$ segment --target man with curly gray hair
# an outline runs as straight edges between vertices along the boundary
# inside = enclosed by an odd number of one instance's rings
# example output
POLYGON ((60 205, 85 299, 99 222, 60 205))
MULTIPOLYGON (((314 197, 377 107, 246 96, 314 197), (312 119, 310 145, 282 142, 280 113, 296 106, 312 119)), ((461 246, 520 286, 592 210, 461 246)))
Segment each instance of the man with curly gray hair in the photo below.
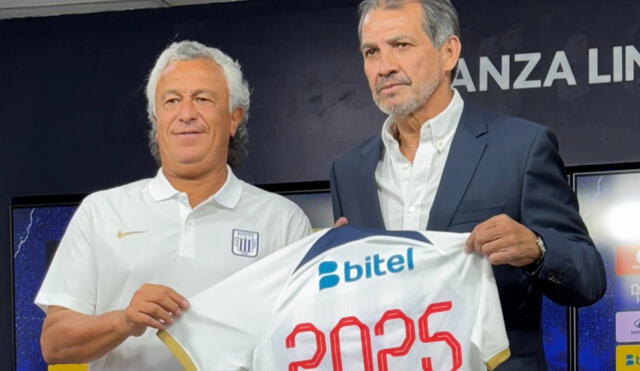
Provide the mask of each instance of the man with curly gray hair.
POLYGON ((156 119, 156 105, 155 96, 157 84, 161 74, 171 62, 201 58, 209 59, 219 65, 227 82, 229 98, 229 111, 232 112, 236 109, 242 109, 242 118, 236 129, 235 135, 229 137, 228 156, 227 162, 233 168, 237 168, 247 155, 248 149, 249 135, 245 125, 249 118, 250 92, 248 83, 244 80, 240 65, 235 61, 218 49, 206 47, 200 43, 189 41, 173 44, 162 53, 150 74, 146 88, 148 118, 151 124, 149 132, 149 147, 152 154, 159 164, 161 160, 158 149, 156 119))
POLYGON ((236 178, 232 170, 246 154, 248 139, 246 128, 250 91, 238 63, 218 49, 192 41, 175 42, 161 53, 150 73, 146 91, 150 124, 149 141, 151 152, 161 166, 156 177, 91 194, 81 204, 69 225, 35 301, 46 313, 41 339, 43 356, 47 363, 91 363, 91 370, 181 370, 177 361, 148 328, 162 329, 189 308, 187 298, 217 283, 238 270, 311 232, 309 221, 300 208, 285 198, 259 189, 236 178))

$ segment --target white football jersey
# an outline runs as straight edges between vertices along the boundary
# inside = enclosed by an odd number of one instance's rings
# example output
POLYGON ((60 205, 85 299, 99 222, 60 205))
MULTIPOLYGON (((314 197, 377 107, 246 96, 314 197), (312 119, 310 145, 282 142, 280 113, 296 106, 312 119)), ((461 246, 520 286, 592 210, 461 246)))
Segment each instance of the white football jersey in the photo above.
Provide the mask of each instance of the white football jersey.
POLYGON ((491 264, 480 256, 463 252, 467 235, 448 232, 380 231, 347 226, 315 233, 255 263, 190 299, 191 306, 174 324, 158 334, 187 370, 346 370, 491 370, 509 357, 508 341, 491 264))

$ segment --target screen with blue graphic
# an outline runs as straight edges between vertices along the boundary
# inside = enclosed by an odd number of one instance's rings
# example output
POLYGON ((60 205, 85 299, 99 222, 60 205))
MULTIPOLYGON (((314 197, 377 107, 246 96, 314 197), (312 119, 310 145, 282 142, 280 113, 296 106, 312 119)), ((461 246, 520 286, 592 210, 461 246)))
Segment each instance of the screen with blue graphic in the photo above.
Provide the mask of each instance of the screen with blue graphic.
POLYGON ((604 261, 608 286, 605 295, 598 303, 578 311, 577 335, 578 339, 578 369, 587 371, 616 370, 640 370, 640 170, 623 170, 582 173, 574 174, 574 182, 581 209, 581 214, 604 261))
POLYGON ((47 366, 42 358, 39 343, 41 329, 44 313, 33 302, 52 257, 72 215, 76 209, 76 205, 18 206, 14 205, 11 211, 13 268, 14 298, 15 360, 15 370, 20 371, 42 371, 47 370, 47 366))
POLYGON ((544 349, 548 367, 548 371, 564 371, 568 369, 568 316, 567 307, 556 304, 547 298, 543 296, 542 311, 541 317, 542 319, 542 332, 544 349))

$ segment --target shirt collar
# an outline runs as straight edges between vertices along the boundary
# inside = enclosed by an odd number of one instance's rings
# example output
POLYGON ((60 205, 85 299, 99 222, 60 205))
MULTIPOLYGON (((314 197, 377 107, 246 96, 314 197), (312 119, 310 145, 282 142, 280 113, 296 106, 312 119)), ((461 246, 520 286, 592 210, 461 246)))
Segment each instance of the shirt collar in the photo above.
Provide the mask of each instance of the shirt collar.
MULTIPOLYGON (((421 126, 420 137, 420 145, 431 140, 439 152, 443 151, 453 136, 456 130, 463 110, 464 102, 456 88, 453 89, 453 97, 445 109, 440 113, 426 122, 421 126)), ((394 149, 399 150, 397 138, 397 129, 390 115, 384 122, 382 130, 382 140, 387 151, 394 149)))
MULTIPOLYGON (((212 201, 224 207, 231 209, 237 205, 240 199, 242 192, 242 183, 235 175, 227 164, 227 178, 221 188, 207 200, 201 204, 206 204, 212 201)), ((152 198, 157 202, 163 201, 175 197, 181 193, 173 187, 165 176, 161 167, 155 176, 149 183, 148 188, 152 198)))
POLYGON ((160 168, 157 173, 155 177, 149 182, 148 187, 150 193, 152 198, 157 202, 165 200, 175 196, 179 193, 169 182, 162 172, 162 168, 160 168))
POLYGON ((205 202, 208 202, 212 200, 224 207, 231 209, 235 207, 238 203, 240 199, 242 192, 242 183, 235 175, 229 166, 227 164, 227 178, 225 182, 221 188, 205 202))

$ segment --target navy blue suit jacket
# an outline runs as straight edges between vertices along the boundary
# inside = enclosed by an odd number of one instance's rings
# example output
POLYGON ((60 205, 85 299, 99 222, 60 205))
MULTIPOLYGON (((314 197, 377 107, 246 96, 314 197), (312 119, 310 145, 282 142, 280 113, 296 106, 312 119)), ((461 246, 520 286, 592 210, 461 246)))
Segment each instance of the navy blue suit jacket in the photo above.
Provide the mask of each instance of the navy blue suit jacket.
MULTIPOLYGON (((532 273, 524 269, 503 265, 494 267, 512 355, 498 370, 546 370, 540 327, 541 299, 543 294, 563 305, 583 306, 594 303, 604 294, 606 283, 603 263, 600 255, 594 246, 579 214, 576 197, 568 185, 563 164, 557 149, 557 141, 551 132, 541 125, 512 117, 482 112, 466 103, 456 132, 430 214, 427 230, 469 232, 479 223, 503 212, 544 238, 546 252, 542 265, 532 273)), ((379 135, 368 140, 334 162, 330 172, 334 217, 346 216, 352 225, 370 228, 384 228, 374 174, 384 146, 379 135)))

